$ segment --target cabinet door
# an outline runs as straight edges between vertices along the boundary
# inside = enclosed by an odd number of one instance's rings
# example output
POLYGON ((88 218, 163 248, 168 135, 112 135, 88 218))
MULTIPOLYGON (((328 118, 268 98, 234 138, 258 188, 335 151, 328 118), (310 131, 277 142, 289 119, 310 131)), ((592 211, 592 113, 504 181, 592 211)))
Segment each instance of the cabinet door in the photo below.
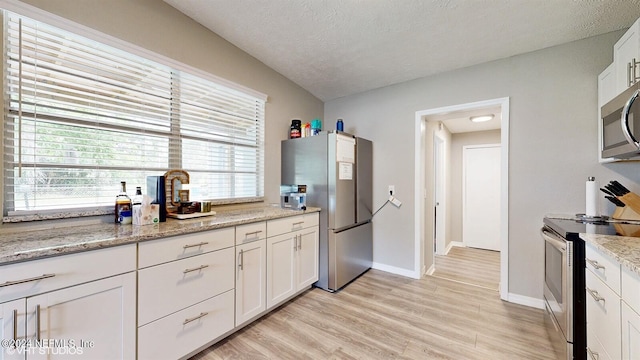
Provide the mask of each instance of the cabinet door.
POLYGON ((628 67, 632 60, 640 61, 640 28, 639 21, 638 19, 618 41, 614 46, 614 56, 617 90, 618 95, 629 87, 629 80, 628 76, 629 72, 628 67))
POLYGON ((312 227, 299 232, 298 240, 298 249, 296 254, 297 276, 297 284, 296 289, 299 290, 310 286, 318 280, 318 258, 319 254, 318 233, 318 227, 312 227))
POLYGON ((25 299, 20 299, 0 304, 0 338, 3 342, 0 348, 0 360, 10 360, 25 359, 25 351, 18 349, 14 346, 25 340, 25 299))
POLYGON ((125 274, 91 282, 32 297, 27 299, 27 336, 39 339, 50 339, 49 347, 29 354, 29 359, 67 359, 77 357, 92 359, 136 359, 136 273, 125 274))
POLYGON ((266 310, 266 240, 263 239, 242 245, 236 246, 236 312, 235 323, 237 327, 266 310))
POLYGON ((271 308, 293 295, 296 291, 295 270, 295 252, 297 247, 296 240, 297 233, 290 233, 272 237, 267 239, 267 309, 271 308))
POLYGON ((622 359, 640 359, 640 316, 623 301, 621 310, 622 314, 621 318, 622 320, 622 359))

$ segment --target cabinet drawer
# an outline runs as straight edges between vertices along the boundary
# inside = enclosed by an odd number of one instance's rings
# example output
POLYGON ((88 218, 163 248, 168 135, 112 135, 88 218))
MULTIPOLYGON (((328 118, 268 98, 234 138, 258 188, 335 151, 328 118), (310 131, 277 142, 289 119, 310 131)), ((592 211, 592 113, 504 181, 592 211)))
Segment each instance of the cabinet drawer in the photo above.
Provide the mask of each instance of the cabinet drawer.
POLYGON ((276 236, 282 234, 291 232, 318 225, 319 223, 318 213, 310 213, 302 215, 289 217, 273 220, 269 220, 267 223, 267 233, 268 237, 276 236))
POLYGON ((143 325, 157 319, 234 288, 235 248, 229 248, 152 267, 146 268, 138 271, 138 324, 143 325))
POLYGON ((267 235, 266 230, 266 224, 263 220, 263 222, 254 223, 236 226, 235 244, 238 245, 262 239, 265 239, 267 235))
POLYGON ((150 241, 139 243, 138 267, 142 268, 189 257, 221 249, 234 246, 234 239, 235 229, 231 227, 222 229, 177 236, 170 237, 163 239, 150 241))
POLYGON ((84 252, 0 266, 0 303, 11 300, 75 285, 136 270, 136 244, 131 244, 84 252))
POLYGON ((595 248, 591 245, 587 243, 586 248, 586 268, 590 270, 617 294, 621 295, 621 283, 620 264, 612 258, 604 254, 599 250, 595 248))
POLYGON ((616 294, 597 277, 591 270, 586 270, 586 284, 587 330, 592 332, 602 345, 607 354, 614 359, 621 359, 621 302, 620 297, 616 294), (596 298, 602 298, 598 301, 596 298))
POLYGON ((603 346, 593 332, 588 329, 587 338, 587 359, 608 360, 613 360, 606 351, 603 346))
POLYGON ((153 359, 177 359, 182 358, 226 333, 234 328, 234 292, 231 290, 220 295, 194 305, 188 308, 138 328, 138 359, 142 360, 153 359))

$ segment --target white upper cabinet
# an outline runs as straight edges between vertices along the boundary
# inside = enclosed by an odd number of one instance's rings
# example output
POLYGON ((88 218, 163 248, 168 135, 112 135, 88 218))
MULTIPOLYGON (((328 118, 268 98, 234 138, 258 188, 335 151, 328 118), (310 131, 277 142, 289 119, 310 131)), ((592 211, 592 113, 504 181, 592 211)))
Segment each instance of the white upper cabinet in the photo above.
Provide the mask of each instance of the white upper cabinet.
POLYGON ((640 19, 638 19, 618 41, 614 46, 614 59, 616 78, 616 94, 621 93, 629 87, 640 80, 640 19))

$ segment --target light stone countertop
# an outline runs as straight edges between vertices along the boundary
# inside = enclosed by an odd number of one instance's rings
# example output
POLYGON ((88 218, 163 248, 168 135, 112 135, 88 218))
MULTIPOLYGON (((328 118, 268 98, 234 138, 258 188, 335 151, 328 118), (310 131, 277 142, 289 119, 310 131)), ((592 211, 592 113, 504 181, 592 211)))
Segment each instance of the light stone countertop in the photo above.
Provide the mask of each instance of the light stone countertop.
POLYGON ((580 233, 579 235, 586 243, 591 244, 599 250, 613 258, 625 267, 640 276, 640 238, 614 235, 605 235, 580 233))
POLYGON ((234 226, 249 223, 281 218, 315 212, 319 212, 321 208, 309 207, 305 211, 299 210, 284 209, 275 206, 265 205, 258 207, 251 207, 229 210, 216 210, 216 215, 185 220, 169 219, 165 222, 152 225, 139 226, 108 223, 58 228, 44 230, 26 231, 18 233, 0 235, 0 265, 58 255, 133 243, 167 237, 234 226))

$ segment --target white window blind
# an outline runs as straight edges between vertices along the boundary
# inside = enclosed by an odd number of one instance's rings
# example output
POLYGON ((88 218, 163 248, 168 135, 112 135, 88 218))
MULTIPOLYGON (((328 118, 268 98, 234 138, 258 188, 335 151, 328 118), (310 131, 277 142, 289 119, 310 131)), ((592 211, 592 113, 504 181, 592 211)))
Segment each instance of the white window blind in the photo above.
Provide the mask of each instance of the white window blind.
POLYGON ((4 146, 5 216, 19 215, 25 212, 90 208, 113 205, 121 181, 126 181, 130 194, 138 186, 145 188, 147 175, 161 175, 169 169, 184 169, 191 174, 191 200, 232 200, 263 197, 264 176, 264 100, 202 77, 196 76, 6 11, 5 16, 5 89, 4 146))

